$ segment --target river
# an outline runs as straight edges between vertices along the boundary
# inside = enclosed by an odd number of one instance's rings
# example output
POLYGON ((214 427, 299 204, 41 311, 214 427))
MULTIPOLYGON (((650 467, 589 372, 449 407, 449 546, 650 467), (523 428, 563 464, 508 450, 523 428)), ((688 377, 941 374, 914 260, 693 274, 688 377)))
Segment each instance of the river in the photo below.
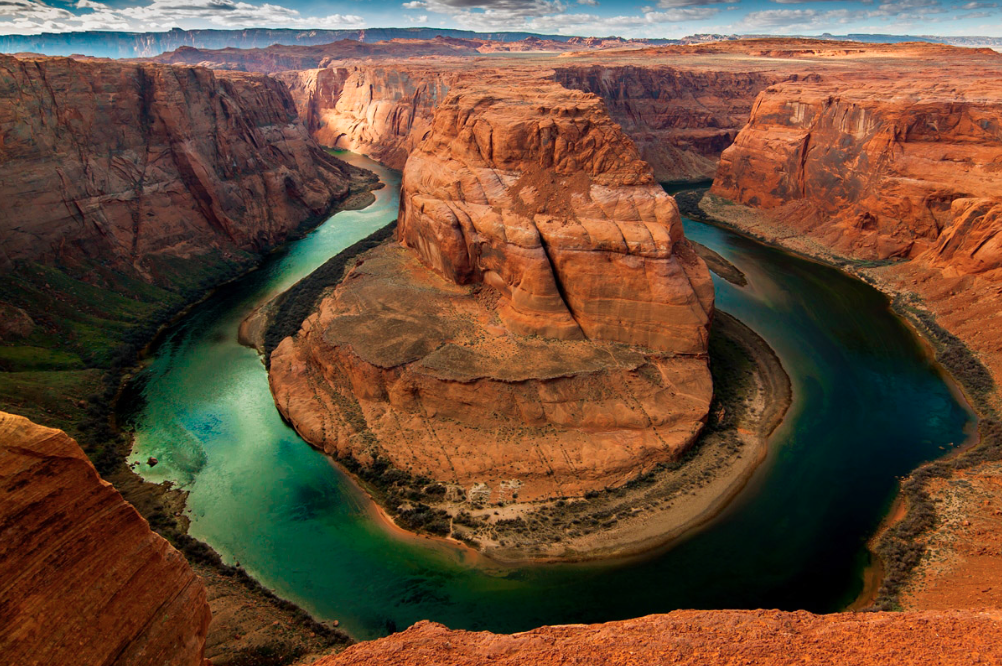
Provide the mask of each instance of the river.
POLYGON ((171 481, 189 490, 190 534, 211 544, 230 563, 237 562, 266 586, 323 619, 337 619, 356 639, 374 638, 426 618, 457 628, 512 632, 541 625, 613 620, 682 608, 769 608, 835 611, 850 602, 861 589, 867 538, 874 532, 894 495, 897 477, 963 443, 974 422, 908 328, 891 312, 887 299, 871 287, 837 271, 706 224, 686 220, 686 235, 717 251, 745 273, 750 284, 741 289, 716 278, 717 306, 747 323, 776 350, 791 378, 795 397, 784 422, 771 439, 768 459, 722 516, 668 549, 644 558, 606 564, 503 567, 435 541, 392 533, 379 523, 362 492, 324 456, 306 445, 281 419, 271 400, 265 369, 257 353, 236 343, 237 325, 251 308, 284 290, 344 248, 396 218, 400 175, 359 156, 341 155, 378 173, 387 185, 366 210, 342 212, 268 260, 262 268, 219 290, 164 335, 122 400, 123 419, 136 434, 132 460, 141 462, 141 472, 149 481, 171 481), (143 462, 152 455, 160 460, 152 469, 143 462))

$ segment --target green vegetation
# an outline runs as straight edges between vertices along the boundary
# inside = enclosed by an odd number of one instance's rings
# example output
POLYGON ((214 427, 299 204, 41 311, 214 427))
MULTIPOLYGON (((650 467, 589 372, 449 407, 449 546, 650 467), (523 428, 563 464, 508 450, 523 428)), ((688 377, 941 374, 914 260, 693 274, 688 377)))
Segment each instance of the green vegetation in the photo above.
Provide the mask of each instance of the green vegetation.
POLYGON ((210 288, 236 276, 252 264, 253 255, 239 254, 235 259, 212 253, 191 259, 163 258, 151 259, 146 267, 154 282, 147 282, 136 271, 111 269, 102 262, 58 263, 51 266, 35 263, 20 264, 0 279, 0 301, 26 310, 36 325, 28 337, 0 344, 0 408, 23 415, 43 425, 60 428, 74 437, 104 476, 123 464, 128 443, 113 427, 112 408, 124 375, 159 330, 210 288))

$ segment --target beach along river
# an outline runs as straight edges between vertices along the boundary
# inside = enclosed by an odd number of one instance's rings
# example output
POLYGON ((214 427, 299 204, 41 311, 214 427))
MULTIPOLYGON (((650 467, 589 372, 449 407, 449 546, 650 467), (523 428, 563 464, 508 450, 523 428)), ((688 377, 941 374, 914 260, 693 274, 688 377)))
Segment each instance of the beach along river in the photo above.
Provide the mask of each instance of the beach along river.
POLYGON ((612 620, 683 608, 771 608, 833 611, 850 602, 861 589, 866 539, 875 531, 894 494, 897 477, 963 443, 973 420, 927 358, 915 336, 890 310, 887 299, 863 282, 712 226, 686 221, 686 234, 721 254, 746 274, 749 285, 740 289, 715 277, 718 307, 744 321, 776 350, 793 382, 793 405, 771 440, 769 457, 728 509, 714 521, 666 551, 638 559, 605 564, 502 567, 440 542, 393 533, 380 523, 363 493, 323 455, 310 448, 282 421, 273 404, 264 367, 256 352, 237 344, 237 324, 255 306, 292 285, 341 250, 396 218, 399 176, 362 157, 347 158, 378 173, 387 185, 366 210, 340 213, 241 280, 223 288, 169 330, 127 392, 122 416, 135 432, 134 462, 158 457, 157 467, 140 466, 149 481, 169 480, 190 491, 191 535, 210 543, 229 563, 237 562, 268 587, 323 619, 336 619, 357 639, 373 638, 425 618, 458 628, 513 632, 541 625, 612 620))

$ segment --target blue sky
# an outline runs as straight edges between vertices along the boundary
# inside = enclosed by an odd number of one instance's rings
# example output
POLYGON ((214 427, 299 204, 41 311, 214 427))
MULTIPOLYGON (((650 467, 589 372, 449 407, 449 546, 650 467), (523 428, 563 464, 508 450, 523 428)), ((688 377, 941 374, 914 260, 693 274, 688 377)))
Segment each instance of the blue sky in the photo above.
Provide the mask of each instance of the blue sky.
POLYGON ((45 31, 102 30, 158 31, 173 28, 235 28, 258 27, 308 28, 346 28, 427 26, 493 31, 501 30, 583 35, 666 38, 698 33, 777 34, 868 33, 1002 36, 1002 0, 639 0, 284 0, 282 4, 260 0, 0 0, 0 33, 32 34, 45 31))

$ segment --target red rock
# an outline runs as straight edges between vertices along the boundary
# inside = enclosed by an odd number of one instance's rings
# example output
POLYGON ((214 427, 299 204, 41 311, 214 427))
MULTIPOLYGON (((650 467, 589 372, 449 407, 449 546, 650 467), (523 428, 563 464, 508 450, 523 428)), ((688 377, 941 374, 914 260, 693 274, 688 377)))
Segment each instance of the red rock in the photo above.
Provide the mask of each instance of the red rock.
POLYGON ((210 615, 204 589, 182 555, 150 530, 145 520, 107 483, 103 481, 76 443, 59 430, 41 427, 21 417, 0 412, 0 600, 0 652, 6 665, 100 664, 128 666, 201 666, 210 615))
POLYGON ((996 611, 893 613, 845 613, 821 616, 802 612, 724 611, 681 611, 604 624, 552 626, 506 636, 484 632, 451 631, 439 624, 420 622, 403 632, 347 648, 343 653, 316 661, 313 666, 346 666, 376 664, 387 666, 481 666, 593 664, 624 665, 671 664, 675 666, 735 666, 739 665, 788 666, 807 664, 838 664, 842 666, 882 666, 891 663, 903 666, 988 664, 1002 659, 1002 648, 995 639, 1002 627, 1002 615, 996 611))
POLYGON ((322 214, 348 194, 350 182, 362 174, 320 150, 297 118, 293 102, 284 86, 268 77, 237 74, 216 75, 205 69, 107 61, 82 62, 61 58, 15 58, 0 55, 0 94, 7 102, 0 107, 0 180, 6 204, 0 212, 0 268, 17 261, 90 258, 135 269, 148 277, 151 257, 188 258, 217 251, 223 254, 265 250, 284 240, 291 231, 322 214))

